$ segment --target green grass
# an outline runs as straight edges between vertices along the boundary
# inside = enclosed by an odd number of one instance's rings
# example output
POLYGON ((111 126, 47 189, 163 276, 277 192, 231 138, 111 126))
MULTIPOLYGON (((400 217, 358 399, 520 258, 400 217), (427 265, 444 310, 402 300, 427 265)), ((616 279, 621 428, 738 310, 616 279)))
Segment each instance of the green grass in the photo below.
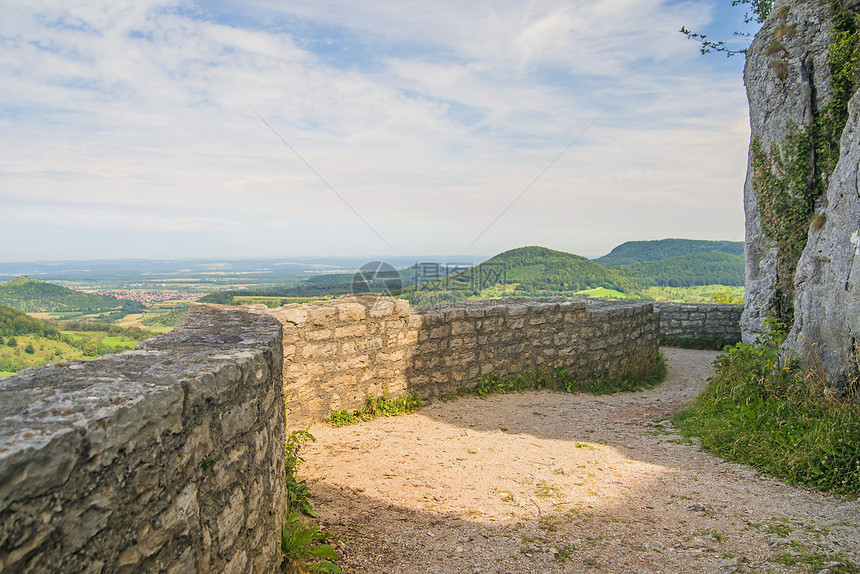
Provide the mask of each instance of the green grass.
POLYGON ((338 427, 355 424, 361 421, 372 420, 384 416, 391 416, 413 412, 421 406, 422 402, 417 396, 411 394, 405 397, 389 399, 384 395, 378 398, 373 395, 366 396, 364 407, 360 409, 335 411, 329 416, 329 420, 333 426, 338 427))
POLYGON ((11 376, 17 373, 13 372, 5 371, 0 371, 0 377, 4 377, 11 376))
POLYGON ((736 298, 743 298, 745 291, 743 286, 708 285, 706 286, 682 287, 648 287, 643 290, 642 294, 646 299, 658 302, 703 303, 714 303, 714 296, 718 294, 724 296, 728 294, 736 298))
POLYGON ((300 454, 305 443, 317 441, 309 431, 305 429, 292 432, 286 436, 284 451, 285 455, 285 478, 289 501, 288 516, 281 530, 281 544, 283 571, 293 574, 320 573, 338 574, 342 571, 336 563, 339 558, 332 546, 328 544, 329 534, 321 530, 318 526, 305 524, 299 520, 300 515, 316 518, 310 503, 311 493, 305 481, 297 481, 296 471, 304 461, 300 454))
POLYGON ((16 337, 18 344, 14 349, 5 345, 0 345, 0 369, 4 373, 13 374, 19 370, 26 368, 40 366, 53 362, 85 359, 83 351, 64 342, 35 335, 23 335, 16 337), (26 353, 25 349, 28 344, 32 344, 35 350, 33 354, 26 353))
POLYGON ((601 287, 593 289, 576 292, 574 296, 581 297, 594 297, 608 299, 629 299, 633 296, 626 294, 616 290, 601 287))
MULTIPOLYGON (((654 387, 665 378, 666 370, 665 361, 659 352, 638 355, 622 362, 623 366, 603 374, 591 373, 585 376, 575 376, 564 367, 560 367, 547 371, 535 371, 503 377, 493 375, 480 378, 478 384, 472 389, 461 387, 456 394, 473 394, 482 397, 492 394, 504 394, 529 390, 551 389, 571 393, 586 393, 598 395, 610 394, 626 391, 639 391, 654 387)), ((449 394, 446 399, 453 398, 449 394)))
POLYGON ((664 337, 660 336, 660 346, 674 347, 687 349, 710 350, 722 350, 727 347, 737 344, 738 340, 708 338, 701 337, 695 338, 664 337))
POLYGON ((92 342, 99 343, 113 347, 121 347, 127 349, 133 349, 140 341, 128 337, 123 335, 112 335, 105 331, 61 331, 62 334, 85 340, 92 342))
POLYGON ((698 436, 704 448, 719 456, 750 465, 775 476, 824 491, 855 495, 860 494, 860 403, 852 396, 841 398, 827 387, 818 373, 790 366, 779 355, 779 347, 784 338, 783 334, 776 332, 754 345, 737 344, 717 359, 715 374, 705 392, 690 406, 676 414, 672 420, 683 436, 698 436))
POLYGON ((831 574, 860 574, 860 567, 845 558, 839 554, 828 555, 819 553, 804 553, 796 554, 784 553, 772 560, 786 566, 806 565, 810 567, 810 571, 814 572, 818 572, 824 569, 826 564, 832 564, 826 568, 831 574))

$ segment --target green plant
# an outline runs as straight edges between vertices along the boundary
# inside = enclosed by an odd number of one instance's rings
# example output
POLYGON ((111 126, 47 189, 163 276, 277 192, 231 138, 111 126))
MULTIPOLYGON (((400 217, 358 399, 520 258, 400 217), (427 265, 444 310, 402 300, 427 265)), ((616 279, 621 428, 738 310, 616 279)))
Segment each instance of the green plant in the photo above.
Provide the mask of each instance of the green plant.
POLYGON ((810 566, 812 572, 817 572, 825 569, 832 574, 860 574, 860 567, 840 554, 827 555, 818 553, 810 553, 802 552, 800 553, 784 553, 775 558, 774 561, 787 566, 793 566, 801 564, 810 566))
POLYGON ((727 289, 721 289, 715 292, 712 297, 715 304, 729 304, 744 305, 744 299, 743 295, 735 295, 731 289, 725 288, 727 289))
POLYGON ((719 338, 693 337, 688 338, 680 337, 660 337, 660 345, 662 346, 688 349, 707 350, 721 350, 728 346, 738 343, 739 339, 723 339, 719 338))
MULTIPOLYGON (((834 25, 832 32, 833 39, 828 52, 833 99, 821 109, 813 109, 813 121, 788 134, 782 143, 773 143, 767 151, 756 136, 751 143, 752 184, 755 191, 763 232, 777 250, 777 282, 774 296, 770 303, 771 311, 786 325, 791 326, 793 322, 794 271, 807 242, 809 226, 815 222, 814 209, 817 201, 825 192, 831 175, 838 161, 840 151, 839 142, 848 118, 848 104, 858 84, 858 61, 860 57, 860 27, 857 20, 844 10, 839 0, 831 0, 834 25)), ((788 76, 788 65, 783 59, 770 63, 780 80, 788 76)))
POLYGON ((214 454, 210 454, 203 459, 200 463, 200 469, 205 472, 213 469, 219 458, 214 454))
POLYGON ((288 434, 285 441, 285 479, 289 500, 289 512, 281 534, 283 560, 289 572, 296 573, 310 572, 339 574, 341 570, 332 560, 337 561, 338 557, 331 545, 325 543, 329 534, 320 531, 319 527, 305 524, 299 521, 299 513, 316 518, 310 503, 311 494, 305 480, 297 481, 296 471, 304 460, 300 454, 305 443, 316 441, 315 437, 309 432, 309 428, 295 431, 288 434))
POLYGON ((309 431, 309 429, 294 431, 288 435, 285 444, 285 476, 290 508, 295 509, 308 516, 316 517, 309 502, 310 492, 305 480, 297 481, 295 474, 297 469, 304 460, 300 455, 303 445, 308 442, 316 442, 315 438, 309 431))
POLYGON ((803 369, 780 356, 780 346, 786 335, 774 323, 772 331, 753 345, 737 344, 717 359, 715 372, 705 392, 690 406, 676 414, 672 420, 683 436, 699 436, 702 447, 717 455, 747 464, 784 479, 826 491, 850 494, 860 494, 860 404, 850 396, 840 397, 827 387, 823 377, 814 370, 803 369))
POLYGON ((414 393, 406 396, 393 399, 389 399, 384 393, 380 398, 370 394, 365 399, 365 404, 361 409, 334 411, 328 417, 329 422, 336 427, 347 426, 361 421, 372 420, 382 416, 394 416, 400 414, 415 412, 422 405, 422 401, 414 393))
POLYGON ((590 373, 584 376, 575 376, 564 366, 542 371, 538 370, 502 377, 491 375, 479 378, 478 382, 471 392, 480 397, 485 397, 491 394, 504 394, 526 390, 534 390, 551 389, 571 393, 583 392, 600 395, 626 391, 636 391, 654 387, 665 378, 666 371, 665 362, 659 352, 637 354, 619 362, 623 365, 603 374, 590 373))
POLYGON ((339 566, 331 561, 339 559, 332 546, 324 542, 328 537, 326 533, 321 533, 319 527, 306 525, 298 520, 299 513, 294 511, 289 513, 287 520, 282 529, 281 547, 283 556, 288 568, 294 572, 308 571, 313 572, 338 574, 342 571, 339 566))
POLYGON ((560 549, 556 555, 556 562, 564 562, 571 558, 573 554, 577 549, 575 544, 570 544, 560 549))

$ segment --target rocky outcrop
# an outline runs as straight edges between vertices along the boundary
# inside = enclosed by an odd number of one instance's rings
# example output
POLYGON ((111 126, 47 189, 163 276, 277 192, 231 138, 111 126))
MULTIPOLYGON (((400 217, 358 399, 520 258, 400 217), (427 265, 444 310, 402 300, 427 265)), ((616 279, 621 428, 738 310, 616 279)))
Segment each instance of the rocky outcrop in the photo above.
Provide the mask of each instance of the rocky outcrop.
POLYGON ((860 336, 860 302, 857 289, 860 246, 860 196, 858 192, 858 166, 860 155, 860 97, 855 92, 858 78, 854 56, 860 44, 854 23, 860 0, 814 0, 803 2, 775 1, 771 14, 749 49, 745 77, 750 107, 751 143, 745 194, 746 230, 746 305, 741 324, 745 342, 750 342, 768 329, 766 318, 773 315, 792 327, 783 350, 791 357, 820 372, 832 386, 843 389, 859 380, 858 343, 860 336))
POLYGON ((827 193, 827 206, 822 218, 811 226, 807 245, 796 271, 795 323, 785 346, 792 354, 802 358, 812 367, 822 369, 830 382, 842 389, 860 378, 860 183, 860 92, 851 100, 849 120, 842 137, 840 160, 831 178, 827 193))
POLYGON ((782 148, 788 137, 812 122, 816 111, 825 107, 833 98, 827 59, 833 24, 830 2, 794 2, 777 0, 768 19, 749 48, 744 75, 750 109, 751 149, 744 191, 746 222, 746 306, 741 323, 744 341, 751 342, 761 333, 767 331, 765 320, 773 305, 780 283, 791 282, 791 270, 780 264, 788 254, 780 252, 773 239, 766 237, 763 228, 758 196, 754 184, 754 148, 756 143, 767 153, 775 146, 782 148))

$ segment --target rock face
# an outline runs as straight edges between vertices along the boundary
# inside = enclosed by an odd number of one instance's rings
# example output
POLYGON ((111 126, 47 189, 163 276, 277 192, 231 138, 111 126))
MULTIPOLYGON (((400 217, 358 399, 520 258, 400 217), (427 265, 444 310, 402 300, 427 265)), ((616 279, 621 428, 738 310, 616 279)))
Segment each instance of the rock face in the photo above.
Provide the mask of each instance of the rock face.
MULTIPOLYGON (((776 0, 770 16, 756 36, 748 52, 744 75, 750 109, 751 141, 759 141, 763 150, 770 151, 773 144, 781 147, 788 136, 812 121, 814 112, 825 107, 833 98, 827 58, 833 24, 830 3, 817 1, 797 2, 776 0)), ((780 277, 788 271, 779 266, 780 254, 773 241, 764 235, 756 191, 753 187, 753 155, 751 151, 744 191, 746 222, 746 306, 741 322, 744 342, 753 342, 760 333, 766 332, 765 318, 770 311, 780 277)))
POLYGON ((851 99, 849 120, 842 137, 839 162, 831 178, 827 193, 826 219, 821 227, 813 225, 810 231, 808 242, 796 272, 795 323, 785 346, 794 354, 823 369, 829 381, 842 389, 860 377, 860 185, 860 91, 851 99))
MULTIPOLYGON (((816 216, 810 214, 808 232, 802 254, 792 254, 765 232, 765 221, 773 221, 774 214, 758 195, 762 179, 756 180, 755 147, 775 158, 767 170, 782 178, 791 159, 788 140, 812 124, 834 98, 828 50, 836 37, 833 31, 840 6, 826 0, 791 2, 776 0, 770 16, 750 46, 744 76, 750 105, 751 145, 745 192, 746 230, 746 305, 741 322, 744 342, 750 342, 767 330, 766 317, 777 312, 781 292, 793 303, 793 324, 784 348, 788 354, 801 360, 807 366, 821 370, 830 384, 843 389, 859 379, 860 302, 857 287, 860 274, 860 197, 858 193, 858 164, 860 160, 860 96, 856 92, 849 105, 850 115, 840 141, 838 162, 829 174, 816 167, 807 181, 821 182, 819 197, 811 196, 816 216)), ((842 0, 841 9, 853 16, 860 6, 859 0, 842 0)))

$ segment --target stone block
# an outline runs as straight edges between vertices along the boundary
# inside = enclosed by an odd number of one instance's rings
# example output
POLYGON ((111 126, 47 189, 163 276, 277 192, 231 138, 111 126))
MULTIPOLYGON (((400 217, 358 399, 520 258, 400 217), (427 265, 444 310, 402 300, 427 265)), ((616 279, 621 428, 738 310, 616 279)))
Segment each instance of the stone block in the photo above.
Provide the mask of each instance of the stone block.
POLYGON ((223 440, 229 442, 238 434, 248 432, 257 421, 259 404, 257 400, 251 400, 229 410, 222 418, 221 425, 223 440))
POLYGON ((284 324, 287 325, 301 326, 305 324, 308 318, 308 311, 304 309, 284 307, 271 312, 274 317, 284 324))
POLYGON ((325 328, 327 329, 309 330, 306 334, 306 341, 321 341, 330 339, 335 332, 331 329, 325 328))
POLYGON ((369 316, 372 318, 383 318, 392 315, 395 311, 395 305, 393 301, 381 298, 375 301, 369 310, 369 316))
POLYGON ((338 318, 341 322, 352 321, 357 321, 364 320, 367 316, 367 308, 363 305, 359 303, 344 303, 337 306, 338 318))
POLYGON ((335 307, 322 306, 318 307, 312 307, 307 310, 307 319, 313 326, 328 326, 332 324, 337 316, 337 310, 335 307))
POLYGON ((234 544, 242 526, 245 520, 245 495, 241 488, 238 487, 233 490, 225 507, 219 514, 217 518, 217 529, 219 545, 222 552, 229 550, 234 544))
POLYGON ((348 337, 359 337, 364 336, 367 332, 367 326, 364 324, 356 324, 335 328, 334 335, 337 339, 348 337))

